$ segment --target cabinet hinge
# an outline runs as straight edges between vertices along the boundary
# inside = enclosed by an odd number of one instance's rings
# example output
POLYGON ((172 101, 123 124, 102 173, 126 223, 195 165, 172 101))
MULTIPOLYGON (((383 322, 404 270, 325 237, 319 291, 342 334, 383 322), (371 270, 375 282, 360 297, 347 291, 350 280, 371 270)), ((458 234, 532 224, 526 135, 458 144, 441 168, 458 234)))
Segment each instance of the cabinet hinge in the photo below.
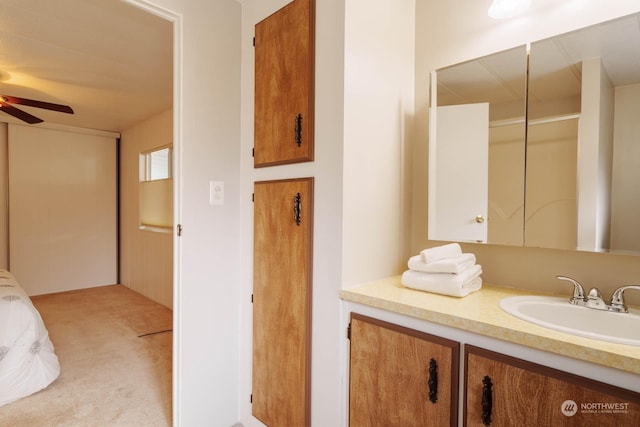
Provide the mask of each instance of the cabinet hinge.
POLYGON ((255 302, 254 301, 254 294, 252 294, 251 297, 251 303, 255 302))
POLYGON ((252 403, 252 394, 250 394, 250 403, 252 403))
POLYGON ((253 37, 253 45, 255 48, 255 37, 253 37))
POLYGON ((180 237, 182 234, 182 226, 181 224, 177 224, 176 229, 177 236, 180 237))
POLYGON ((350 340, 351 338, 351 323, 349 323, 347 329, 347 339, 350 340))
POLYGON ((252 157, 255 157, 255 148, 252 148, 252 157))
POLYGON ((252 193, 252 202, 256 201, 255 200, 255 193, 252 193))

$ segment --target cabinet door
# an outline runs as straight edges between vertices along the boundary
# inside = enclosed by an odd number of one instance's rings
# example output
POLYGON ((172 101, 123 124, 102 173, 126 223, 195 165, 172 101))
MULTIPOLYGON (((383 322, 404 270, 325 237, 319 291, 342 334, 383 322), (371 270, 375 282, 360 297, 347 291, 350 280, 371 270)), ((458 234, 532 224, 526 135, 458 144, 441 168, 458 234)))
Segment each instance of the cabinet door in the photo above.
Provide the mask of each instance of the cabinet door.
POLYGON ((436 426, 457 425, 458 367, 459 343, 352 313, 350 328, 350 372, 349 423, 351 427, 369 426, 402 427, 431 425, 436 426))
POLYGON ((254 266, 253 311, 253 359, 252 412, 255 417, 270 427, 301 427, 310 425, 310 376, 311 310, 313 177, 289 180, 256 182, 254 188, 254 266))
POLYGON ((465 426, 574 426, 578 427, 593 426, 640 426, 640 394, 543 366, 471 346, 465 346, 465 426))
POLYGON ((314 44, 315 0, 295 0, 284 7, 255 26, 255 95, 254 128, 254 167, 260 167, 281 164, 309 161, 313 160, 314 98, 314 44))

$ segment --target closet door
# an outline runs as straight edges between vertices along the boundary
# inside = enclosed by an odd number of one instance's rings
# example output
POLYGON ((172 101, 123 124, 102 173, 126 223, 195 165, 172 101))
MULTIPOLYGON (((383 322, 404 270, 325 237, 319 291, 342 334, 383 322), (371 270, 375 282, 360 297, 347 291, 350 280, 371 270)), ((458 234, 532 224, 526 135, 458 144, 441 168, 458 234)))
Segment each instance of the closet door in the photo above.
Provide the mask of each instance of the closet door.
POLYGON ((256 182, 254 188, 254 273, 253 296, 253 360, 252 415, 270 427, 301 427, 310 425, 310 395, 311 299, 313 208, 313 177, 289 180, 256 182))
POLYGON ((117 283, 117 220, 116 139, 112 136, 76 133, 10 124, 8 133, 9 185, 9 267, 29 295, 36 295, 117 283))

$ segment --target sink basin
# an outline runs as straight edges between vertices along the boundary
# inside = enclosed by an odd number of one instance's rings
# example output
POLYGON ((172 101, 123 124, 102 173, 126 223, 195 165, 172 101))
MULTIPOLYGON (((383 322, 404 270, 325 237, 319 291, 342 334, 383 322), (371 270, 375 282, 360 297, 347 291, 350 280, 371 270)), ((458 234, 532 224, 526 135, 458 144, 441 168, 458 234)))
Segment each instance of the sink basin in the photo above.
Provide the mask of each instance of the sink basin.
POLYGON ((618 313, 599 310, 573 305, 568 302, 569 298, 545 296, 515 296, 502 299, 499 304, 502 310, 516 317, 540 326, 575 335, 603 341, 636 346, 640 346, 640 310, 629 308, 629 313, 618 313))

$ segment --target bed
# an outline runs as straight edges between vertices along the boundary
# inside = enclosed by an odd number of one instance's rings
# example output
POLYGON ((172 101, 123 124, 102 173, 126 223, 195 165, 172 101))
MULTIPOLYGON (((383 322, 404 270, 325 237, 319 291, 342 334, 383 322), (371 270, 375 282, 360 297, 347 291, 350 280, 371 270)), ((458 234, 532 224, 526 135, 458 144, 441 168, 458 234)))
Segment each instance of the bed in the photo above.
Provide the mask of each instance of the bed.
POLYGON ((0 270, 0 407, 16 400, 34 393, 45 388, 59 376, 60 366, 47 330, 39 313, 24 290, 20 286, 14 276, 6 270, 0 270))

